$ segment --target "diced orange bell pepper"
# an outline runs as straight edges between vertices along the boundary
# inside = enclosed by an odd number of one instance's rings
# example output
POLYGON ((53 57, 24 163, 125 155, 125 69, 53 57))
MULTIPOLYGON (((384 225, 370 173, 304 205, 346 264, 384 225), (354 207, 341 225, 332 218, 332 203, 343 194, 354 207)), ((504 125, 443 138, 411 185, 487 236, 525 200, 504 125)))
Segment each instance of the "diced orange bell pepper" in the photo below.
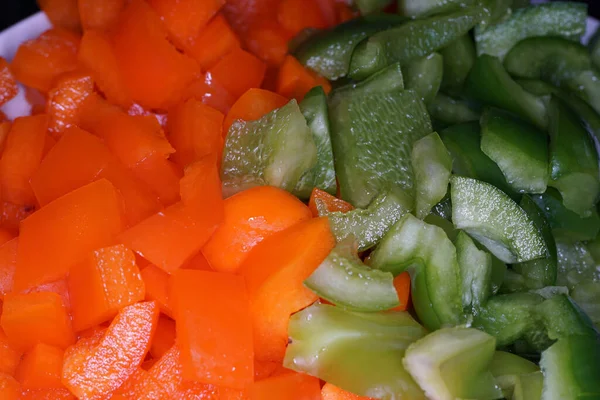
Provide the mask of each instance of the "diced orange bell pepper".
POLYGON ((171 276, 170 293, 172 305, 176 319, 177 343, 181 353, 182 373, 184 379, 241 389, 253 382, 253 367, 252 330, 248 306, 248 299, 243 277, 216 272, 185 270, 178 270, 171 276))
POLYGON ((151 356, 159 360, 175 343, 176 332, 175 329, 175 321, 168 317, 161 315, 153 338, 151 343, 150 352, 151 356))
POLYGON ((288 340, 287 327, 290 315, 299 310, 308 306, 319 298, 304 286, 304 282, 328 255, 335 245, 335 239, 331 233, 327 217, 305 221, 269 237, 254 247, 240 267, 239 273, 245 277, 251 302, 251 310, 255 355, 258 360, 282 362, 288 340))
POLYGON ((48 129, 51 135, 57 138, 61 136, 65 129, 78 123, 78 112, 83 102, 94 90, 94 83, 92 79, 88 74, 76 72, 62 76, 48 94, 48 98, 47 111, 50 118, 48 129))
POLYGON ((183 381, 182 378, 182 368, 180 351, 178 347, 173 345, 164 354, 149 370, 150 377, 154 379, 162 386, 165 391, 165 393, 169 398, 173 398, 180 389, 183 381))
POLYGON ((208 72, 212 78, 222 85, 232 96, 237 99, 250 88, 256 88, 260 87, 265 75, 266 69, 266 64, 255 56, 237 47, 219 60, 208 72), (240 73, 240 66, 243 66, 243 73, 240 73))
POLYGON ((12 291, 14 275, 16 268, 17 258, 18 238, 15 238, 10 241, 0 246, 0 300, 2 300, 6 294, 12 291))
MULTIPOLYGON (((12 231, 4 228, 0 228, 0 246, 15 238, 16 236, 12 231)), ((0 297, 1 299, 1 294, 0 297)))
POLYGON ((169 286, 169 275, 162 269, 150 264, 140 272, 143 280, 144 280, 146 291, 146 300, 154 301, 159 305, 160 311, 170 317, 173 317, 170 304, 168 290, 169 286))
POLYGON ((7 138, 11 128, 12 124, 10 121, 2 121, 2 118, 6 118, 5 114, 0 114, 0 153, 3 151, 6 141, 7 138))
POLYGON ((192 258, 205 244, 223 218, 223 201, 221 195, 221 186, 218 172, 214 163, 200 161, 186 168, 186 174, 182 180, 182 202, 177 203, 161 212, 152 216, 126 231, 120 237, 120 241, 155 265, 170 273, 181 267, 184 263, 192 258))
POLYGON ((321 400, 320 384, 319 379, 308 375, 293 372, 293 373, 286 374, 268 378, 254 383, 250 388, 251 398, 253 400, 298 399, 309 400, 321 400))
POLYGON ((212 67, 215 63, 232 50, 241 46, 240 41, 225 18, 221 14, 217 14, 204 28, 200 30, 199 34, 188 43, 185 48, 186 52, 197 61, 203 71, 205 71, 212 67))
POLYGON ((16 204, 28 205, 32 206, 36 204, 35 196, 30 184, 31 177, 41 162, 48 126, 48 116, 42 115, 16 118, 7 137, 4 150, 0 159, 0 184, 3 200, 16 204))
POLYGON ((410 291, 411 281, 409 273, 406 271, 395 277, 393 283, 398 295, 400 304, 393 310, 404 311, 408 308, 410 296, 410 291))
POLYGON ((198 76, 186 89, 183 96, 183 101, 192 98, 200 100, 205 104, 220 111, 224 114, 226 114, 237 99, 225 89, 225 87, 211 77, 213 76, 207 73, 208 74, 198 76))
POLYGON ((276 369, 280 362, 269 361, 265 361, 255 360, 254 363, 254 377, 255 381, 259 381, 267 378, 271 376, 276 369))
POLYGON ((331 91, 331 85, 326 79, 317 75, 303 66, 297 59, 290 55, 288 55, 280 68, 277 83, 277 92, 283 96, 289 98, 294 98, 298 101, 302 100, 308 91, 317 86, 321 86, 327 94, 331 91))
POLYGON ((251 249, 264 239, 274 233, 285 229, 301 221, 311 218, 310 210, 302 202, 285 190, 269 186, 262 186, 249 189, 230 197, 224 201, 225 215, 223 222, 202 250, 209 263, 215 270, 225 272, 235 272, 239 267, 251 249))
POLYGON ((322 400, 375 400, 371 398, 363 396, 359 396, 355 394, 345 391, 327 382, 321 389, 322 400))
POLYGON ((165 390, 156 379, 151 376, 149 372, 139 367, 119 389, 118 388, 110 398, 112 400, 128 400, 132 399, 141 400, 150 400, 167 399, 168 396, 165 390))
POLYGON ((144 302, 125 307, 119 312, 106 331, 90 338, 81 339, 73 346, 66 350, 64 358, 62 380, 63 384, 78 398, 106 398, 123 384, 140 366, 150 346, 150 341, 156 327, 159 313, 158 306, 153 302, 144 302))
POLYGON ((287 104, 288 100, 284 97, 276 93, 267 90, 256 88, 251 88, 241 96, 234 104, 225 118, 224 124, 223 135, 227 134, 232 123, 239 119, 246 121, 251 121, 259 119, 266 114, 287 104))
POLYGON ((72 71, 77 68, 77 53, 80 39, 78 35, 60 28, 53 28, 43 33, 38 37, 24 43, 19 47, 11 64, 11 69, 16 79, 25 85, 39 90, 44 93, 48 92, 57 77, 64 73, 72 71))
POLYGON ((61 381, 62 366, 64 351, 60 348, 42 343, 38 343, 31 349, 25 353, 15 372, 15 378, 20 382, 22 389, 58 389, 63 388, 61 381))
POLYGON ((241 33, 247 31, 250 26, 257 25, 276 18, 277 4, 278 6, 280 0, 255 0, 250 3, 246 0, 228 0, 223 10, 225 15, 236 31, 241 33))
POLYGON ((181 268, 184 269, 200 270, 211 271, 212 267, 202 252, 200 251, 182 266, 181 268))
POLYGON ((80 30, 81 26, 79 16, 77 0, 38 0, 37 2, 40 7, 46 14, 54 26, 55 26, 71 30, 76 32, 80 30))
POLYGON ((22 290, 65 277, 70 267, 81 260, 91 251, 97 248, 110 245, 123 227, 122 199, 112 184, 104 178, 70 192, 47 205, 22 222, 18 250, 14 286, 15 290, 22 290))
MULTIPOLYGON (((78 56, 79 63, 91 74, 98 87, 111 102, 126 108, 130 106, 133 102, 120 71, 116 57, 108 36, 104 33, 92 30, 86 30, 83 35, 79 49, 78 56)), ((102 8, 105 6, 99 6, 97 0, 79 0, 84 1, 98 8, 102 8)), ((116 2, 122 2, 122 0, 116 0, 116 2)))
POLYGON ((3 310, 0 323, 11 344, 19 350, 28 350, 39 342, 59 347, 64 349, 75 341, 75 337, 71 325, 70 317, 59 294, 49 292, 40 292, 38 293, 19 294, 13 293, 7 294, 4 299, 3 310))
POLYGON ((136 178, 148 186, 158 197, 161 203, 165 206, 170 206, 179 200, 179 182, 183 174, 180 166, 158 154, 153 154, 142 161, 131 169, 136 178))
POLYGON ((78 6, 79 14, 84 31, 95 30, 104 31, 108 31, 115 26, 118 21, 120 14, 126 3, 126 0, 102 0, 102 2, 98 2, 97 0, 77 0, 78 6))
POLYGON ((292 35, 296 35, 306 28, 312 28, 323 29, 328 26, 322 14, 321 9, 317 3, 324 0, 282 0, 279 5, 278 10, 278 20, 282 27, 288 31, 292 35))
POLYGON ((25 294, 30 293, 51 292, 56 294, 60 296, 67 311, 70 313, 71 309, 71 305, 67 282, 66 277, 52 282, 44 283, 23 291, 21 293, 25 294))
POLYGON ((6 103, 17 95, 18 91, 17 83, 11 71, 10 71, 8 62, 4 58, 0 57, 0 107, 6 103))
POLYGON ((311 194, 309 201, 309 207, 314 217, 319 217, 318 207, 322 206, 329 212, 347 212, 353 210, 354 208, 351 204, 328 193, 318 188, 314 188, 311 194))
POLYGON ((0 110, 0 123, 3 123, 8 121, 8 118, 5 113, 0 110))
POLYGON ((4 332, 0 327, 0 373, 4 373, 6 374, 13 375, 21 359, 22 352, 17 349, 11 345, 9 340, 4 332))
POLYGON ((249 50, 258 57, 272 67, 277 67, 283 62, 288 51, 288 42, 292 37, 274 20, 267 20, 251 26, 243 36, 246 45, 249 50))
POLYGON ((2 394, 2 400, 16 400, 20 399, 21 390, 20 386, 18 382, 15 378, 10 375, 4 373, 0 373, 0 394, 2 394))
POLYGON ((223 144, 222 136, 223 122, 224 117, 222 113, 196 99, 189 99, 176 107, 169 113, 167 130, 168 129, 170 142, 176 151, 170 158, 182 168, 193 162, 197 161, 201 158, 210 154, 217 155, 221 153, 223 144))
POLYGON ((0 201, 0 226, 4 229, 6 229, 12 232, 16 235, 19 231, 19 227, 22 220, 23 220, 33 213, 36 209, 36 207, 31 205, 19 205, 4 201, 0 201))
POLYGON ((218 11, 225 2, 225 0, 180 0, 176 1, 168 0, 149 0, 150 5, 154 8, 164 23, 170 35, 171 39, 178 47, 183 48, 193 38, 197 36, 199 32, 218 11))
POLYGON ((68 279, 68 286, 72 304, 73 328, 77 331, 85 330, 110 319, 122 308, 144 299, 145 293, 145 286, 136 263, 134 253, 121 244, 93 251, 85 260, 71 268, 68 279))
POLYGON ((72 394, 65 387, 60 389, 41 389, 27 390, 22 392, 18 400, 76 400, 76 397, 72 394))
POLYGON ((194 80, 199 68, 193 59, 177 51, 175 47, 168 41, 160 19, 151 7, 144 0, 133 0, 125 7, 115 33, 114 42, 114 49, 125 85, 135 101, 146 107, 153 109, 166 109, 178 102, 187 86, 194 80))

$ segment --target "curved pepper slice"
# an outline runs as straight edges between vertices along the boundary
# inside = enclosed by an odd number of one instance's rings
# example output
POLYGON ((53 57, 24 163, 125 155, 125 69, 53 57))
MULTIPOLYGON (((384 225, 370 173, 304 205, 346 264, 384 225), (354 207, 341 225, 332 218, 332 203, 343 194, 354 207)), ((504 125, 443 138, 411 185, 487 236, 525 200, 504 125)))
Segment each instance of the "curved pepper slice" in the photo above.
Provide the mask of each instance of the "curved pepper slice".
POLYGON ((457 252, 457 259, 460 267, 460 271, 462 290, 462 300, 463 308, 468 309, 478 310, 492 294, 492 255, 483 250, 479 250, 471 238, 464 232, 460 230, 454 242, 457 252))
POLYGON ((436 96, 441 85, 443 74, 443 57, 438 53, 433 53, 424 57, 416 59, 410 62, 403 68, 403 72, 406 88, 414 90, 421 98, 427 106, 436 96))

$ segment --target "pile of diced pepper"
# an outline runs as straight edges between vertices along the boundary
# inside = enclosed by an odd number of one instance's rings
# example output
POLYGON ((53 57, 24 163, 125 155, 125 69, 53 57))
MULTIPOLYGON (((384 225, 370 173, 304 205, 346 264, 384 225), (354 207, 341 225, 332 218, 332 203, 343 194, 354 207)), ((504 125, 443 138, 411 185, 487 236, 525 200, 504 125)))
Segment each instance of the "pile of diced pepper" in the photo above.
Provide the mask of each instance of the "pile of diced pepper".
POLYGON ((587 21, 586 5, 560 2, 535 6, 521 0, 252 0, 39 0, 54 27, 19 46, 10 62, 0 58, 0 107, 21 93, 31 105, 30 116, 0 115, 0 399, 97 399, 354 400, 387 399, 573 400, 600 397, 600 218, 597 205, 600 198, 600 32, 587 47, 581 44, 587 21))

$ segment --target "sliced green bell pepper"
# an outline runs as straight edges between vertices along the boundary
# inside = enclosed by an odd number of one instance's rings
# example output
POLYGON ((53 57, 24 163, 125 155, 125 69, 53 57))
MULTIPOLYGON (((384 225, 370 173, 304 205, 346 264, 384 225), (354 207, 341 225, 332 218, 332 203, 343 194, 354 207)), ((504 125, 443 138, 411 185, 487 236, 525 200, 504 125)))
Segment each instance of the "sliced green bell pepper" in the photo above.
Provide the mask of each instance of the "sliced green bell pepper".
POLYGON ((426 331, 406 312, 362 313, 347 311, 335 306, 320 304, 315 304, 291 316, 288 329, 289 341, 284 360, 284 367, 317 377, 358 395, 377 398, 400 399, 405 398, 424 400, 425 396, 419 387, 404 368, 402 361, 406 348, 412 343, 425 335, 426 331))
POLYGON ((441 86, 442 90, 451 93, 459 93, 462 89, 465 81, 476 59, 476 52, 473 40, 469 34, 460 37, 439 51, 443 58, 443 77, 441 86))
POLYGON ((502 351, 496 351, 490 365, 490 369, 497 383, 502 390, 504 397, 509 400, 540 400, 542 392, 543 378, 538 366, 532 362, 514 354, 502 351))
POLYGON ((223 188, 223 194, 227 197, 245 189, 255 186, 266 185, 276 186, 289 191, 293 191, 301 177, 317 163, 317 150, 312 133, 296 101, 292 100, 286 105, 269 113, 258 120, 249 122, 239 121, 234 122, 230 129, 225 142, 221 171, 221 177, 223 188))
POLYGON ((571 290, 571 297, 577 304, 590 318, 596 327, 596 329, 600 329, 600 282, 581 282, 571 290))
POLYGON ((476 313, 492 293, 491 276, 492 278, 492 256, 485 251, 479 250, 471 238, 464 232, 460 230, 454 242, 457 254, 457 260, 460 267, 460 275, 462 290, 462 300, 463 308, 469 312, 476 313))
POLYGON ((418 17, 418 18, 455 11, 466 6, 471 6, 476 3, 476 0, 398 0, 397 3, 398 14, 413 18, 418 17))
POLYGON ((406 88, 414 90, 421 98, 426 105, 430 103, 436 96, 441 85, 443 73, 443 57, 437 53, 429 54, 431 55, 416 59, 408 63, 403 69, 404 80, 406 88))
POLYGON ((471 399, 491 400, 502 398, 502 393, 489 368, 495 352, 495 338, 479 330, 468 328, 445 328, 436 331, 415 342, 408 347, 403 363, 407 370, 430 398, 440 400, 471 399))
POLYGON ((598 333, 589 317, 565 294, 558 294, 546 300, 536 307, 536 313, 540 318, 546 330, 548 337, 552 340, 557 340, 574 335, 578 335, 594 337, 598 337, 598 333))
POLYGON ((366 15, 378 12, 382 10, 393 2, 395 0, 353 0, 355 7, 360 11, 361 15, 366 15))
POLYGON ((600 30, 597 30, 596 32, 590 41, 588 46, 589 48, 590 54, 592 61, 596 68, 600 69, 600 30))
POLYGON ((464 100, 454 98, 440 92, 438 92, 434 99, 430 103, 428 106, 428 110, 435 124, 436 123, 443 128, 457 124, 461 124, 473 121, 479 121, 480 115, 479 111, 474 108, 473 105, 464 100))
POLYGON ((582 242, 575 242, 556 240, 557 250, 558 269, 557 280, 557 285, 566 286, 571 290, 583 283, 598 281, 600 280, 600 271, 597 267, 594 259, 586 244, 582 242))

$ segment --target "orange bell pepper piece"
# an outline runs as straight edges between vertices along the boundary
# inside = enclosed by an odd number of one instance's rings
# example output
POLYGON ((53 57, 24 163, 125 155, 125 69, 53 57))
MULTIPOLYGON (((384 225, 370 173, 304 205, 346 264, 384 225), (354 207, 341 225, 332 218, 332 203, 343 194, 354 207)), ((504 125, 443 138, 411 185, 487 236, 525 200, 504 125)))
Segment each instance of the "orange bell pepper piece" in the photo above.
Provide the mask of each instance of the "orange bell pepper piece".
POLYGON ((165 390, 156 379, 151 376, 149 372, 141 368, 138 368, 119 389, 118 388, 110 398, 112 400, 128 400, 132 399, 141 400, 164 399, 169 398, 165 390))
POLYGON ((178 165, 158 154, 153 154, 137 164, 136 166, 131 169, 135 177, 151 189, 158 197, 161 203, 165 206, 170 206, 179 200, 179 182, 183 174, 181 169, 178 165))
POLYGON ((7 229, 14 234, 18 234, 21 221, 25 219, 35 211, 35 207, 30 205, 21 205, 10 203, 11 202, 0 201, 0 225, 3 229, 7 229))
POLYGON ((237 99, 224 88, 220 83, 213 79, 211 74, 200 74, 186 89, 183 95, 182 101, 192 98, 200 100, 205 104, 216 109, 224 114, 226 114, 237 99))
POLYGON ((190 41, 185 47, 186 52, 197 61, 203 71, 207 70, 213 66, 224 56, 233 50, 241 46, 240 40, 227 21, 221 14, 217 14, 205 27, 201 29, 197 36, 190 41))
POLYGON ((167 129, 169 133, 169 138, 172 145, 176 151, 170 158, 182 168, 203 157, 211 154, 218 155, 222 152, 223 142, 222 135, 224 115, 219 111, 204 104, 199 100, 192 98, 182 103, 169 112, 167 129))
POLYGON ((288 100, 284 97, 276 93, 267 90, 256 88, 251 88, 242 95, 234 104, 225 118, 224 124, 223 135, 227 134, 232 123, 239 119, 246 121, 251 121, 259 119, 266 114, 287 104, 288 100))
POLYGON ((80 30, 81 28, 78 9, 78 0, 38 0, 37 2, 40 7, 46 14, 54 26, 55 26, 71 30, 76 32, 80 30))
POLYGON ((106 330, 90 338, 81 339, 73 346, 66 350, 64 358, 62 380, 63 384, 78 398, 106 398, 124 383, 140 366, 150 346, 150 341, 156 327, 159 313, 158 306, 153 302, 144 302, 127 306, 121 310, 106 330))
POLYGON ((327 22, 322 14, 321 9, 318 4, 323 0, 316 1, 314 0, 282 0, 279 5, 278 10, 278 20, 282 27, 288 31, 292 35, 296 35, 306 28, 312 28, 323 29, 327 27, 327 22))
POLYGON ((18 400, 76 400, 76 397, 72 394, 65 387, 60 389, 43 389, 27 390, 22 392, 18 400))
POLYGON ((71 266, 80 261, 92 250, 111 244, 123 227, 122 214, 122 199, 113 185, 104 178, 72 191, 47 205, 22 222, 17 257, 17 268, 15 273, 14 286, 15 290, 22 290, 65 277, 71 266))
POLYGON ((290 55, 288 55, 280 68, 277 80, 277 92, 283 96, 289 98, 294 98, 299 101, 303 99, 307 92, 315 86, 321 86, 327 94, 331 91, 331 85, 326 79, 317 75, 303 66, 297 59, 290 55))
POLYGON ((54 388, 58 389, 63 388, 61 381, 62 366, 63 360, 64 350, 59 348, 42 343, 38 343, 32 349, 25 353, 15 372, 15 378, 20 382, 22 389, 49 389, 54 388))
POLYGON ((70 317, 59 294, 49 292, 40 292, 38 293, 21 294, 11 293, 6 295, 4 300, 3 311, 0 321, 1 326, 12 345, 20 350, 28 350, 39 342, 62 348, 66 348, 76 340, 71 325, 70 317))
POLYGON ((60 78, 53 88, 49 91, 48 96, 47 112, 50 118, 48 129, 50 134, 57 138, 61 136, 65 129, 78 123, 78 111, 84 101, 94 90, 94 83, 92 79, 88 74, 82 73, 72 73, 60 78))
POLYGON ((94 30, 107 31, 114 27, 118 20, 120 13, 126 4, 125 0, 103 0, 101 3, 96 0, 77 0, 79 14, 84 31, 94 30))
POLYGON ((266 361, 254 360, 254 377, 255 381, 259 381, 265 379, 269 377, 274 373, 278 366, 279 362, 270 361, 266 361))
POLYGON ((0 300, 2 300, 6 294, 12 292, 15 270, 16 270, 17 258, 18 238, 15 238, 0 246, 0 300))
POLYGON ((266 69, 266 64, 255 56, 237 47, 219 60, 208 72, 212 78, 222 85, 233 97, 237 99, 250 88, 256 88, 260 87, 265 75, 266 69), (243 66, 243 73, 240 73, 240 66, 243 66))
POLYGON ((0 373, 0 394, 2 394, 2 400, 16 400, 20 399, 21 390, 20 386, 18 382, 15 378, 10 375, 4 373, 0 373))
POLYGON ((18 88, 16 80, 13 75, 9 68, 9 64, 4 58, 0 57, 0 107, 6 103, 17 95, 19 89, 18 88))
POLYGON ((70 313, 71 309, 71 305, 67 282, 68 281, 64 278, 52 282, 44 283, 23 291, 21 293, 25 294, 30 293, 51 292, 56 294, 60 296, 67 311, 70 313))
POLYGON ((288 192, 274 187, 264 186, 249 189, 230 197, 224 201, 225 215, 223 222, 202 250, 206 258, 215 270, 225 272, 236 272, 251 249, 268 236, 285 229, 301 221, 311 218, 310 210, 299 200, 288 192))
POLYGON ((245 284, 242 277, 216 272, 185 270, 178 270, 171 276, 170 293, 172 305, 176 319, 177 341, 181 353, 182 373, 184 379, 242 389, 253 382, 253 365, 252 330, 245 284))
POLYGON ((400 305, 394 308, 393 310, 404 311, 408 308, 410 296, 411 279, 409 273, 406 271, 395 277, 393 283, 398 295, 400 305))
POLYGON ((173 317, 169 299, 169 274, 160 268, 150 264, 141 271, 141 275, 145 285, 146 293, 145 298, 150 301, 154 301, 158 304, 160 311, 170 317, 173 317))
POLYGON ((13 375, 21 359, 22 352, 17 349, 11 345, 9 340, 4 332, 0 327, 0 373, 4 373, 6 374, 13 375))
POLYGON ((133 0, 125 7, 116 30, 113 43, 116 56, 124 83, 135 102, 152 109, 166 109, 178 102, 187 86, 194 80, 199 68, 193 59, 181 53, 167 40, 165 31, 159 17, 151 7, 144 0, 133 0))
POLYGON ((158 324, 153 338, 151 343, 150 352, 151 356, 156 359, 160 359, 168 350, 174 346, 176 334, 175 327, 175 321, 168 317, 161 315, 158 321, 158 324))
POLYGON ((221 184, 216 166, 210 159, 192 164, 186 168, 185 175, 181 182, 182 201, 177 203, 161 212, 152 216, 126 231, 120 237, 120 241, 135 251, 155 265, 170 273, 179 268, 196 254, 208 240, 223 218, 223 201, 221 195, 221 184))
POLYGON ((24 43, 19 47, 11 64, 11 69, 16 79, 25 85, 39 90, 44 93, 48 92, 57 77, 67 72, 74 71, 77 67, 77 52, 80 39, 78 35, 60 28, 53 28, 43 33, 38 37, 24 43))
POLYGON ((110 319, 115 316, 120 309, 144 299, 145 293, 144 281, 136 264, 133 252, 121 244, 93 251, 83 262, 79 263, 70 269, 68 280, 68 287, 72 305, 73 326, 76 332, 87 329, 110 319))
POLYGON ((225 0, 180 0, 175 2, 171 0, 149 0, 150 4, 159 15, 170 35, 171 39, 178 47, 183 48, 192 38, 196 37, 198 33, 219 10, 225 4, 225 0))
POLYGON ((274 20, 265 20, 253 25, 247 30, 244 36, 244 41, 248 49, 259 58, 272 67, 277 67, 283 62, 288 51, 288 43, 292 36, 281 27, 281 25, 274 20))
POLYGON ((213 270, 210 264, 202 252, 200 251, 188 261, 180 268, 184 269, 201 270, 209 271, 213 270))
MULTIPOLYGON (((86 30, 81 40, 78 55, 78 61, 92 76, 96 84, 110 102, 126 108, 130 106, 133 102, 130 94, 124 82, 124 79, 119 68, 115 53, 110 42, 109 37, 105 33, 92 30, 86 30)), ((80 8, 82 3, 88 3, 94 7, 100 9, 104 9, 105 2, 124 2, 121 0, 105 0, 101 7, 96 0, 80 0, 80 8)))
POLYGON ((355 394, 345 391, 327 382, 321 389, 322 400, 375 400, 371 398, 363 396, 359 396, 355 394))
POLYGON ((41 162, 48 126, 48 116, 44 115, 17 118, 13 123, 7 138, 4 150, 0 159, 0 186, 3 199, 12 203, 32 206, 36 204, 35 197, 29 181, 41 162))
POLYGON ((335 241, 326 218, 320 218, 306 221, 271 236, 254 247, 240 267, 239 274, 245 277, 251 304, 251 310, 255 356, 260 361, 282 361, 288 340, 287 327, 290 315, 316 301, 319 297, 304 286, 304 282, 328 255, 335 245, 335 241))
POLYGON ((319 215, 318 211, 317 204, 324 206, 328 212, 347 212, 353 210, 354 208, 351 204, 328 193, 318 188, 314 188, 311 194, 309 201, 309 207, 314 217, 318 217, 319 215))
MULTIPOLYGON (((5 228, 0 228, 0 247, 9 241, 15 238, 16 235, 10 230, 5 228)), ((0 297, 1 299, 1 294, 0 297)))
POLYGON ((309 400, 321 400, 320 385, 319 379, 311 376, 294 372, 268 378, 254 383, 250 388, 251 398, 253 400, 298 399, 309 400))

